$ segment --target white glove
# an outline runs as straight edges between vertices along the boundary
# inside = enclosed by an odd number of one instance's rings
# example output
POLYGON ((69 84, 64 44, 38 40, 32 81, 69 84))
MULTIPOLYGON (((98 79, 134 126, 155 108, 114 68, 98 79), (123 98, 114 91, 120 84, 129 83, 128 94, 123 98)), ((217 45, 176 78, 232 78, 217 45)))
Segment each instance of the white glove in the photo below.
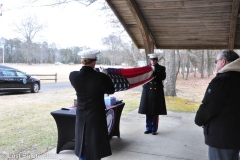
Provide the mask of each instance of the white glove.
POLYGON ((104 74, 108 75, 107 70, 102 67, 99 67, 100 72, 104 73, 104 74))
POLYGON ((152 68, 153 73, 155 70, 155 66, 151 66, 152 68))

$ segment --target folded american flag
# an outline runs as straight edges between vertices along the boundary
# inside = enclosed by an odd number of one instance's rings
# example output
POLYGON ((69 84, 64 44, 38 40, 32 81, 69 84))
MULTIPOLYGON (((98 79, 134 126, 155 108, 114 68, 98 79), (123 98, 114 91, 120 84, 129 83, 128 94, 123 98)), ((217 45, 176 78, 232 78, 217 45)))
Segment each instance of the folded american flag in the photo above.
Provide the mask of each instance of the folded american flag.
MULTIPOLYGON (((112 80, 114 84, 115 90, 115 92, 120 91, 127 90, 138 86, 148 82, 149 81, 153 79, 153 74, 152 67, 150 66, 143 66, 145 67, 131 68, 110 68, 106 69, 108 74, 112 80)), ((99 72, 99 68, 95 69, 99 72)))

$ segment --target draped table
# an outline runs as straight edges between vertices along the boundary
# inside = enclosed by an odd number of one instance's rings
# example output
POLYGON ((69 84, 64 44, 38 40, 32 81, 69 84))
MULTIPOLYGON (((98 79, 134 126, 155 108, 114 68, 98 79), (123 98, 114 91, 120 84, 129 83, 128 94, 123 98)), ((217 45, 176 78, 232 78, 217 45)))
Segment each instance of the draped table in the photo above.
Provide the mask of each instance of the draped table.
MULTIPOLYGON (((63 109, 54 111, 51 112, 51 114, 55 120, 57 127, 58 133, 58 137, 56 153, 58 154, 60 151, 65 150, 74 150, 75 140, 75 129, 76 113, 76 109, 64 108, 63 109)), ((120 137, 120 128, 119 130, 120 120, 121 114, 125 103, 121 102, 121 103, 111 106, 106 106, 106 117, 107 121, 108 131, 109 141, 113 136, 117 136, 120 137)))

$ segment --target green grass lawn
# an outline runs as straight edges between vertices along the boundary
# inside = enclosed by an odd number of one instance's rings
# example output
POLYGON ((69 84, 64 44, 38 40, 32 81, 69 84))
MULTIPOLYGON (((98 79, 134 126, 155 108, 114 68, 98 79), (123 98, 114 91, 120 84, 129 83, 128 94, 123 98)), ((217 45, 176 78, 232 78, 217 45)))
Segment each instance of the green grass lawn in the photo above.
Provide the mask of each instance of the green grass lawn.
POLYGON ((197 102, 181 98, 177 97, 173 97, 167 96, 169 97, 165 97, 166 102, 167 110, 178 112, 190 112, 195 113, 199 107, 199 105, 202 103, 198 102, 197 102))
MULTIPOLYGON (((53 118, 50 113, 52 111, 57 110, 63 107, 69 107, 73 104, 73 100, 76 95, 72 88, 70 89, 66 89, 59 91, 50 91, 47 93, 27 94, 29 95, 20 94, 8 96, 2 96, 0 100, 0 145, 0 157, 7 154, 8 156, 13 155, 25 154, 29 154, 33 155, 37 154, 39 155, 44 153, 51 149, 56 147, 57 143, 57 129, 56 124, 53 118)), ((200 104, 199 102, 195 102, 180 98, 176 97, 166 97, 167 111, 186 112, 196 112, 200 104)), ((128 96, 123 99, 125 106, 123 110, 122 115, 126 114, 138 108, 140 100, 141 92, 134 92, 128 96)))

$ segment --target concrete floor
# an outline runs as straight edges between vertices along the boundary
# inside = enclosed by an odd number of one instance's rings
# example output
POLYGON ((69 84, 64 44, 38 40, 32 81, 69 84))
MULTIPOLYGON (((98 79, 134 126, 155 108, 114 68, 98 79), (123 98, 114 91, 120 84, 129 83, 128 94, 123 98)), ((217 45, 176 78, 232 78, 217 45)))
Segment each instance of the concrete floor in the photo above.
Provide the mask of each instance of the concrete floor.
MULTIPOLYGON (((195 113, 182 113, 172 112, 168 111, 168 115, 159 117, 159 128, 157 134, 158 135, 144 134, 145 128, 145 115, 137 114, 137 109, 125 115, 122 115, 120 122, 120 138, 114 137, 110 140, 112 151, 112 155, 101 160, 105 160, 147 160, 145 159, 154 160, 207 160, 207 147, 204 143, 204 138, 202 128, 195 125, 194 122, 195 113)), ((56 154, 56 147, 43 155, 42 159, 55 160, 78 160, 73 151, 69 150, 62 151, 58 154, 56 154)), ((39 160, 42 158, 37 158, 39 160)))

